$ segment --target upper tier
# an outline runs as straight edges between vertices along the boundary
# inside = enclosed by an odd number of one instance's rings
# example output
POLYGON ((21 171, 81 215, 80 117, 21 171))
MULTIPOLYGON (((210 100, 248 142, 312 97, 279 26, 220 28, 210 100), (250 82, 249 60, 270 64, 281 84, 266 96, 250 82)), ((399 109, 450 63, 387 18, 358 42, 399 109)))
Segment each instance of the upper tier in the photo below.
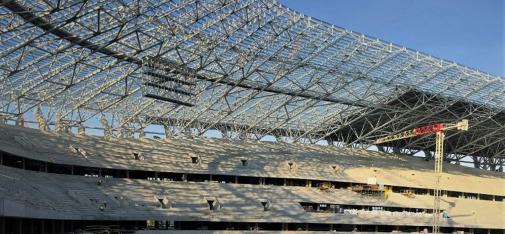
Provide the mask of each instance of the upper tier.
MULTIPOLYGON (((0 124, 0 150, 28 158, 63 164, 96 167, 188 173, 223 174, 245 176, 295 178, 366 183, 370 176, 377 179, 377 183, 396 186, 424 188, 433 188, 433 162, 414 157, 396 155, 357 149, 283 143, 279 142, 274 143, 253 141, 234 141, 223 139, 168 139, 164 140, 146 139, 106 139, 99 137, 69 135, 0 124), (144 160, 136 160, 133 153, 142 153, 144 160), (199 157, 200 164, 193 164, 191 157, 199 157), (241 159, 247 159, 247 166, 242 166, 241 159), (294 164, 290 170, 289 162, 294 164), (85 154, 77 152, 75 147, 85 154)), ((497 195, 505 195, 505 182, 503 173, 486 171, 459 166, 445 163, 441 186, 444 190, 497 195)))

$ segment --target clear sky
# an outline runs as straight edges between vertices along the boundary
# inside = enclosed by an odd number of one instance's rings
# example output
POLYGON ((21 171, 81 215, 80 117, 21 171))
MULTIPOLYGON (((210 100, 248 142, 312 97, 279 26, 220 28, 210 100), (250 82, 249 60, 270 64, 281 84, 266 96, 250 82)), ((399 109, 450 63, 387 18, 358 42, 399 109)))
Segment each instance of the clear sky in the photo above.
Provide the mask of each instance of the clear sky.
POLYGON ((347 29, 375 37, 438 57, 489 73, 505 77, 505 0, 279 0, 283 5, 310 16, 347 29))

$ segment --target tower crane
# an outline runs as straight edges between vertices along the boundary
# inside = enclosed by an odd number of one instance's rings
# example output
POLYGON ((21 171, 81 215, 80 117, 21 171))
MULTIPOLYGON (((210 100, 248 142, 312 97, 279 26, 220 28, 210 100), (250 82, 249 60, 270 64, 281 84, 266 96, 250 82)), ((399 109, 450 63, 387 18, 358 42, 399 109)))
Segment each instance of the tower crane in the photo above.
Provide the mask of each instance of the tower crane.
POLYGON ((375 140, 373 144, 377 145, 385 143, 402 139, 410 138, 422 135, 432 134, 436 133, 435 162, 434 173, 435 177, 434 200, 433 210, 432 233, 439 234, 440 225, 440 206, 441 194, 440 183, 442 170, 443 154, 443 146, 445 135, 444 131, 452 130, 467 131, 469 125, 468 120, 464 119, 462 121, 454 123, 440 123, 428 125, 421 127, 386 136, 375 140))

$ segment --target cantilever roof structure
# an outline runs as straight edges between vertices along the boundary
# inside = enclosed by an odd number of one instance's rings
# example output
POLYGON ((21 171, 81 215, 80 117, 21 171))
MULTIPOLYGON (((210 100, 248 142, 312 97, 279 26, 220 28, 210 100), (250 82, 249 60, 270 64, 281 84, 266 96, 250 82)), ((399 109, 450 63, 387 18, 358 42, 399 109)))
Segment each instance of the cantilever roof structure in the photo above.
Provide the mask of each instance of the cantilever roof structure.
MULTIPOLYGON (((282 135, 312 141, 329 140, 349 145, 366 144, 378 136, 434 122, 452 121, 464 118, 470 119, 470 131, 463 133, 451 133, 447 136, 449 156, 457 159, 469 155, 501 160, 505 153, 505 79, 485 73, 332 25, 291 10, 272 0, 208 0, 204 1, 164 0, 61 1, 3 0, 0 9, 0 112, 12 119, 41 107, 49 122, 78 126, 98 116, 106 116, 113 129, 127 129, 139 131, 152 123, 198 129, 200 134, 211 128, 259 135, 282 135), (151 67, 145 61, 154 61, 161 65, 151 67), (164 93, 154 95, 149 90, 164 93)), ((433 140, 428 137, 400 142, 396 146, 416 151, 433 149, 433 140)))

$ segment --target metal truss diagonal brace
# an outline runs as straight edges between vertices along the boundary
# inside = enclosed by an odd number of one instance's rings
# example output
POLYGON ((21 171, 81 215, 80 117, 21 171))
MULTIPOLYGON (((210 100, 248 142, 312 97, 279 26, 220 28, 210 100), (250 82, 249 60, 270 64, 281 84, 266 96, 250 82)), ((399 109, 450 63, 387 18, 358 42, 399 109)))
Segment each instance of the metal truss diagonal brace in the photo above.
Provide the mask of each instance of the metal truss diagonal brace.
MULTIPOLYGON (((64 39, 72 43, 97 52, 104 54, 122 61, 124 61, 136 64, 140 66, 142 65, 142 59, 130 56, 96 45, 89 41, 76 36, 69 32, 57 27, 45 19, 36 15, 28 9, 15 1, 2 0, 2 4, 14 13, 18 15, 28 22, 29 22, 45 31, 64 39)), ((197 74, 197 72, 189 68, 171 61, 171 72, 194 76, 200 80, 209 81, 242 88, 292 96, 296 96, 311 99, 362 107, 370 107, 371 104, 323 96, 300 92, 295 90, 291 91, 275 87, 270 87, 251 85, 228 80, 208 77, 197 74)))

